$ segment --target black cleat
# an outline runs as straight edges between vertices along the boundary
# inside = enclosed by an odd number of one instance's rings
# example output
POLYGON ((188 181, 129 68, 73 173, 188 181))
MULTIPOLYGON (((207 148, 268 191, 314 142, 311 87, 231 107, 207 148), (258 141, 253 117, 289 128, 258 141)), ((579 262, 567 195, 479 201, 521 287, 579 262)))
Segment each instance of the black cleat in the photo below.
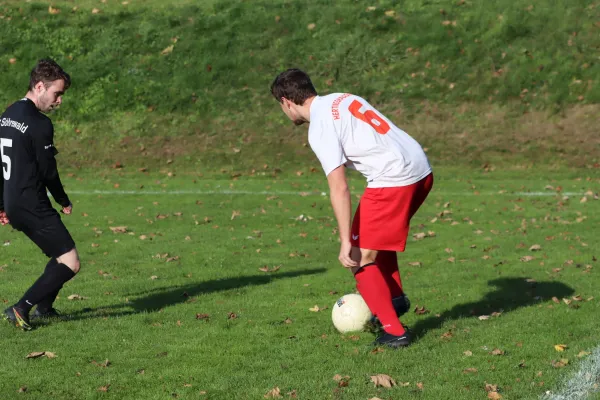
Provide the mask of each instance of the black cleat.
POLYGON ((63 317, 61 313, 57 310, 53 308, 48 309, 50 310, 42 311, 38 308, 36 308, 36 309, 31 316, 31 319, 54 319, 58 318, 62 319, 63 317))
POLYGON ((11 306, 4 311, 5 319, 17 327, 23 329, 24 331, 28 331, 33 330, 29 320, 29 316, 26 312, 19 308, 15 306, 11 306))
POLYGON ((385 332, 380 336, 376 340, 374 344, 379 345, 387 346, 395 349, 409 346, 411 343, 411 339, 410 335, 407 330, 403 335, 399 336, 393 335, 385 332))

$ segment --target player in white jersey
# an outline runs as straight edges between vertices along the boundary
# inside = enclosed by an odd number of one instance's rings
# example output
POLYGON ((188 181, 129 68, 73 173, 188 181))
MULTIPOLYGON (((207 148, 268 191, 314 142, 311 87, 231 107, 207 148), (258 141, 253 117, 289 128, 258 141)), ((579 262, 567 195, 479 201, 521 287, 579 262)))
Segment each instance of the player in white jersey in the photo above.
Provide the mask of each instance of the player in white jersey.
POLYGON ((280 104, 284 113, 297 125, 309 122, 309 143, 321 163, 329 184, 331 201, 337 221, 341 245, 339 259, 343 266, 351 269, 357 282, 357 288, 374 315, 379 319, 385 332, 375 342, 395 348, 410 345, 411 337, 397 318, 408 310, 410 304, 403 290, 399 272, 396 252, 404 252, 408 233, 410 220, 424 201, 433 185, 433 174, 425 153, 419 143, 395 125, 363 99, 352 94, 342 92, 319 97, 307 73, 297 69, 290 69, 278 75, 271 86, 271 92, 280 104), (351 199, 343 166, 362 172, 367 180, 367 186, 352 220, 351 199))

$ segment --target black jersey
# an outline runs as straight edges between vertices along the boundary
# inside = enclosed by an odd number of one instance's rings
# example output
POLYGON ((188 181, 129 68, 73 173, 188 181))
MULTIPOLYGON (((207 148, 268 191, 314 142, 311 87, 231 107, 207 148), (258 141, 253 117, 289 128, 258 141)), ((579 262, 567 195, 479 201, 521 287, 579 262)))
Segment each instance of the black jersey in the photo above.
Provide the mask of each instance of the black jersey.
POLYGON ((54 132, 51 120, 39 111, 31 100, 25 98, 8 107, 0 119, 0 146, 3 178, 0 182, 0 210, 5 210, 8 217, 12 224, 24 225, 29 226, 44 218, 57 215, 48 197, 46 189, 48 189, 57 203, 66 208, 70 203, 59 177, 55 156, 58 152, 54 146, 53 140, 54 132))

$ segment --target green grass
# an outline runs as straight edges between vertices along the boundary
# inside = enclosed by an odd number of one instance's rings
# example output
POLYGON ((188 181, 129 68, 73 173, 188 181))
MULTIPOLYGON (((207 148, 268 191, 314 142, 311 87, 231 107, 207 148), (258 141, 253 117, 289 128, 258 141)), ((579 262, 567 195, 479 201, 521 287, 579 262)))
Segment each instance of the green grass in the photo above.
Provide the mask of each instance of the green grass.
MULTIPOLYGON (((456 170, 440 171, 433 193, 413 221, 410 244, 400 259, 403 281, 414 306, 425 306, 431 313, 420 315, 411 312, 401 319, 420 336, 412 348, 372 353, 373 334, 341 335, 334 330, 330 318, 331 306, 340 295, 354 291, 353 277, 336 262, 338 246, 324 180, 319 174, 253 177, 236 180, 225 174, 199 178, 197 174, 161 175, 112 171, 103 173, 77 172, 64 180, 74 199, 75 213, 64 220, 76 240, 82 259, 83 270, 63 291, 56 307, 71 316, 67 321, 49 323, 25 334, 5 324, 0 326, 3 345, 2 398, 62 399, 125 398, 162 399, 166 398, 259 399, 275 386, 284 394, 295 390, 302 399, 424 398, 447 399, 486 398, 485 383, 496 384, 504 398, 534 398, 555 386, 578 366, 578 352, 596 347, 598 302, 597 289, 594 228, 599 223, 599 200, 581 195, 524 196, 517 193, 526 191, 554 193, 545 186, 562 187, 562 193, 598 191, 599 179, 591 173, 530 174, 527 178, 515 173, 475 173, 456 170), (411 384, 390 389, 372 387, 368 376, 386 373, 398 382, 411 384), (52 351, 58 358, 24 359, 32 351, 52 351), (351 377, 347 387, 339 387, 332 377, 337 374, 351 377), (436 236, 420 240, 411 239, 414 233, 434 231, 436 236), (552 361, 567 358, 567 367, 553 368, 552 361), (110 195, 115 190, 134 190, 141 194, 110 195), (133 234, 111 232, 114 226, 125 226, 133 234), (563 354, 553 349, 556 343, 569 345, 563 354), (502 314, 483 321, 476 317, 495 312, 502 314), (258 268, 280 266, 279 271, 266 273, 258 268), (86 300, 67 300, 70 294, 85 296, 86 300), (210 315, 208 321, 195 319, 197 313, 210 315), (329 308, 320 312, 308 311, 315 305, 329 308), (528 251, 533 244, 541 245, 541 251, 528 251), (582 296, 568 305, 561 300, 582 296), (522 256, 534 256, 530 262, 519 261, 522 256), (247 194, 214 193, 226 190, 247 194), (496 349, 504 351, 503 355, 489 354, 496 349), (98 365, 109 359, 109 367, 98 365), (27 393, 16 393, 24 385, 27 393), (110 384, 107 392, 97 390, 110 384), (470 367, 478 372, 464 373, 470 367), (408 265, 419 260, 421 266, 408 265)), ((11 242, 3 248, 0 293, 5 304, 15 301, 43 268, 44 258, 22 234, 5 228, 0 231, 0 242, 11 242)), ((364 183, 352 176, 353 194, 359 194, 364 183)))
MULTIPOLYGON (((73 84, 55 121, 70 162, 77 165, 123 163, 160 165, 161 159, 178 157, 178 162, 194 168, 245 165, 231 149, 242 149, 245 160, 253 159, 260 163, 299 163, 307 154, 296 149, 307 140, 296 137, 267 90, 276 73, 295 65, 310 72, 320 92, 351 91, 365 97, 431 148, 431 154, 451 164, 456 162, 434 143, 442 134, 475 147, 489 138, 503 138, 509 131, 525 135, 532 130, 519 128, 523 112, 544 109, 532 122, 546 142, 560 146, 565 134, 554 127, 561 124, 585 156, 569 151, 565 160, 539 156, 540 152, 523 145, 503 150, 500 157, 512 159, 508 164, 525 164, 534 156, 537 163, 590 166, 600 159, 596 130, 580 126, 567 118, 584 106, 594 122, 600 114, 597 104, 600 99, 598 53, 599 45, 598 6, 586 0, 537 1, 505 0, 496 2, 441 0, 432 1, 410 0, 400 3, 388 0, 373 2, 369 11, 365 3, 353 1, 181 1, 177 2, 141 1, 73 2, 75 1, 0 1, 0 88, 0 104, 8 104, 23 95, 28 79, 27 73, 38 58, 48 55, 57 59, 73 76, 73 84), (61 12, 50 15, 49 4, 61 12), (172 45, 172 53, 161 54, 172 45), (426 124, 427 132, 417 131, 426 124)), ((469 150, 458 162, 469 166, 497 161, 469 150)))

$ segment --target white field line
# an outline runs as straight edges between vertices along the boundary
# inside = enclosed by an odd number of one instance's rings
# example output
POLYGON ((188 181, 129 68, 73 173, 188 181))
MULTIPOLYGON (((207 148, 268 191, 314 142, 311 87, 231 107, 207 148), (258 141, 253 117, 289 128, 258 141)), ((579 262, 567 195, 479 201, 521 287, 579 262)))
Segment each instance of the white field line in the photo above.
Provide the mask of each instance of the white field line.
POLYGON ((540 398, 543 400, 582 400, 587 399, 594 393, 600 393, 600 346, 595 348, 589 356, 581 362, 579 370, 567 380, 563 382, 561 387, 554 393, 548 392, 540 398))
MULTIPOLYGON (((67 190, 68 194, 81 195, 110 195, 114 196, 125 195, 221 195, 259 195, 292 196, 326 196, 327 192, 309 191, 282 191, 272 190, 268 191, 264 190, 241 190, 225 189, 203 190, 147 190, 141 189, 139 190, 67 190)), ((440 192, 433 192, 433 194, 439 193, 448 196, 498 196, 521 197, 545 197, 568 196, 585 196, 587 193, 579 192, 543 192, 538 192, 440 192)))

